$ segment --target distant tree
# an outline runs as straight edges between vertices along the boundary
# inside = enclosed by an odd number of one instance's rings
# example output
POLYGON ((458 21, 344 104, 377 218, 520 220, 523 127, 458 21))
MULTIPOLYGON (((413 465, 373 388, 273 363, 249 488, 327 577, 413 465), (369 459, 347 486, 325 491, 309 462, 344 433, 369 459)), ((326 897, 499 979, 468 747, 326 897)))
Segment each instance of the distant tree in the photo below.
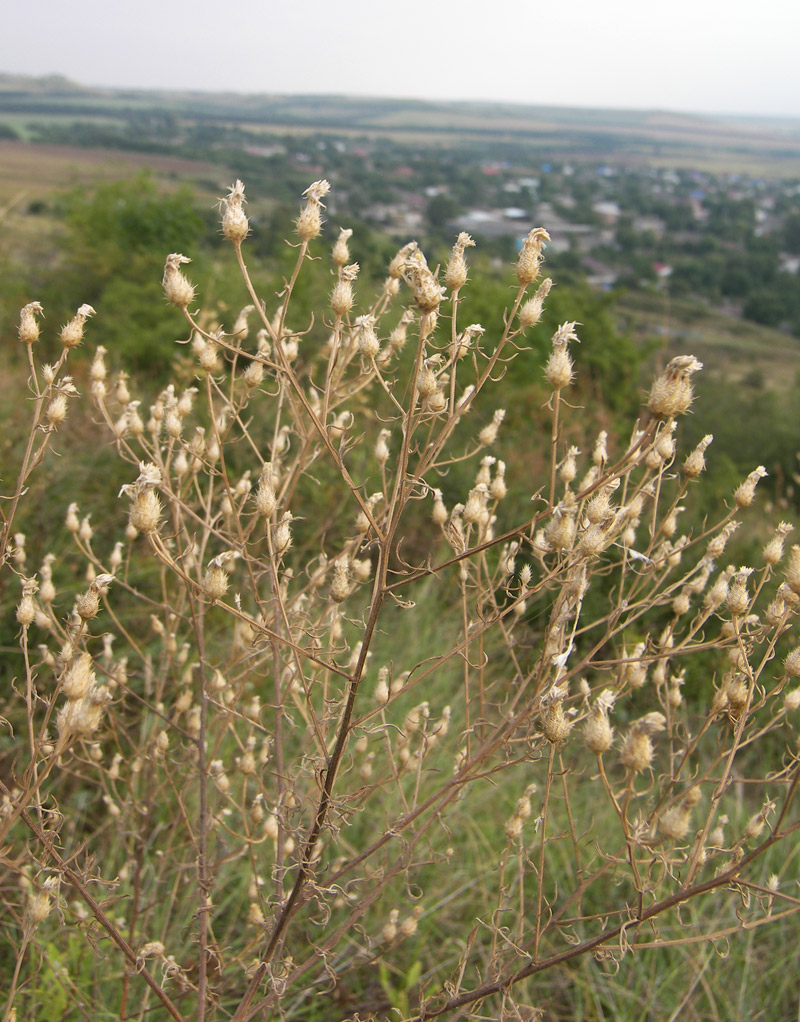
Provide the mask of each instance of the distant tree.
POLYGON ((795 212, 788 215, 784 221, 782 233, 782 240, 783 246, 787 252, 794 254, 800 254, 800 212, 795 212))
POLYGON ((177 250, 191 253, 198 247, 207 227, 195 208, 193 195, 188 187, 166 192, 146 173, 127 180, 106 184, 92 192, 77 190, 67 195, 62 208, 66 233, 63 262, 44 283, 44 297, 50 314, 64 320, 84 301, 96 308, 99 336, 125 351, 126 357, 142 367, 165 368, 171 343, 182 327, 179 319, 158 298, 165 255, 177 250))
POLYGON ((429 224, 434 229, 440 229, 445 227, 448 221, 457 216, 460 210, 459 204, 448 194, 443 193, 435 195, 431 198, 428 204, 427 213, 429 224))
POLYGON ((747 298, 742 311, 745 318, 764 325, 776 327, 780 325, 784 318, 784 311, 783 304, 775 293, 757 290, 747 298))

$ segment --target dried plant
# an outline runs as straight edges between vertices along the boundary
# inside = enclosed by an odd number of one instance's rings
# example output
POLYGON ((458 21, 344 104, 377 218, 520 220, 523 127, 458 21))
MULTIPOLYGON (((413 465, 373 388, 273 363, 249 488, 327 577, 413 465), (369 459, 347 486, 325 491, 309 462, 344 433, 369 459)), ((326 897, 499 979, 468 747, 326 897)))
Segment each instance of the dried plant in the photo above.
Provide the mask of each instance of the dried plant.
POLYGON ((33 555, 16 527, 28 487, 79 396, 66 368, 92 310, 85 305, 61 333, 62 355, 53 366, 36 363, 39 303, 24 308, 18 333, 28 352, 34 422, 15 485, 3 505, 2 562, 18 581, 19 671, 4 708, 6 739, 0 820, 4 914, 15 943, 14 973, 6 986, 5 1020, 41 1018, 46 985, 86 1018, 228 1019, 345 1017, 462 1018, 484 1006, 493 1018, 543 1018, 522 1000, 530 979, 587 956, 620 958, 669 943, 680 907, 726 897, 739 909, 733 927, 681 928, 678 942, 715 941, 732 929, 777 921, 800 907, 775 874, 764 885, 759 864, 796 840, 800 648, 791 642, 800 594, 800 545, 785 553, 783 523, 753 566, 727 564, 725 546, 752 503, 763 468, 756 468, 713 522, 683 530, 711 436, 680 462, 675 427, 692 403, 693 356, 674 358, 653 384, 643 418, 621 442, 601 433, 587 457, 565 440, 578 325, 560 326, 544 370, 553 430, 529 441, 545 452, 549 468, 515 504, 501 459, 504 410, 491 404, 493 392, 540 318, 552 282, 539 278, 547 232, 533 229, 518 256, 516 292, 499 329, 459 322, 471 237, 461 233, 442 276, 413 242, 396 254, 381 292, 360 310, 347 230, 333 245, 331 302, 310 324, 295 321, 292 300, 298 278, 320 254, 326 181, 312 183, 298 218, 296 267, 277 298, 261 297, 243 257, 249 230, 243 186, 237 181, 222 204, 222 232, 233 248, 249 298, 229 331, 201 306, 181 253, 167 256, 163 290, 187 321, 195 378, 192 386, 167 386, 146 413, 122 374, 113 382, 99 347, 89 373, 92 404, 127 471, 113 547, 100 546, 77 491, 65 517, 74 552, 49 535, 33 555), (423 933, 427 965, 409 974, 409 948, 423 933))

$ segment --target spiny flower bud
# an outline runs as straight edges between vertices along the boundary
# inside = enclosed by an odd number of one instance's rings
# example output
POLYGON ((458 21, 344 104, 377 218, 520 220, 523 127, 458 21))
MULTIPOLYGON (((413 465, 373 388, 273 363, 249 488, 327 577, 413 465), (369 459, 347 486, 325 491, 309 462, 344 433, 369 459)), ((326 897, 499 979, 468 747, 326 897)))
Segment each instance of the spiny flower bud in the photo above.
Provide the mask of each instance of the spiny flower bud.
POLYGON ((505 474, 506 466, 504 461, 501 460, 497 462, 496 473, 490 484, 490 495, 495 502, 501 500, 507 495, 507 486, 505 480, 505 474))
POLYGON ((577 473, 577 467, 576 458, 580 453, 579 449, 575 446, 571 446, 559 470, 560 477, 567 486, 575 480, 577 473))
POLYGON ((434 503, 432 517, 435 524, 443 526, 447 520, 448 514, 446 507, 443 501, 443 495, 441 489, 434 489, 434 503))
POLYGON ((670 361, 661 375, 654 382, 649 396, 648 407, 652 414, 660 418, 669 419, 685 413, 691 405, 693 398, 691 375, 702 368, 702 364, 693 356, 677 356, 670 361))
POLYGON ((409 324, 414 320, 414 312, 408 308, 402 315, 398 324, 391 332, 389 338, 389 347, 394 354, 399 353, 404 347, 407 340, 407 331, 409 324))
POLYGON ((438 390, 438 380, 431 361, 425 360, 418 377, 417 383, 417 387, 420 397, 426 399, 432 396, 438 390))
POLYGON ((467 266, 464 253, 466 247, 474 247, 475 243, 468 233, 461 231, 453 248, 451 258, 448 264, 445 277, 445 283, 451 291, 458 290, 467 282, 467 266))
POLYGON ((266 471, 263 471, 260 477, 255 499, 258 512, 266 518, 270 518, 274 513, 277 508, 277 499, 273 488, 271 476, 271 466, 265 466, 266 471))
POLYGON ((436 414, 440 414, 447 408, 447 399, 443 388, 437 388, 426 400, 425 407, 427 411, 436 414))
POLYGON ((358 343, 361 353, 367 358, 373 358, 377 356, 380 350, 380 344, 374 329, 375 319, 372 315, 367 314, 358 317, 356 320, 356 326, 358 330, 358 343))
POLYGON ((446 292, 429 268, 424 256, 418 248, 414 248, 409 254, 403 267, 402 274, 411 291, 418 309, 424 313, 436 313, 443 297, 446 292))
POLYGON ((68 408, 68 403, 67 396, 62 392, 58 392, 49 403, 45 413, 50 427, 55 428, 66 419, 68 408))
POLYGON ((77 534, 80 527, 80 522, 77 514, 79 507, 77 503, 73 502, 68 506, 65 522, 65 527, 70 533, 77 534))
POLYGON ((735 618, 745 613, 749 605, 749 598, 747 590, 747 579, 752 572, 751 568, 741 568, 734 576, 729 588, 726 600, 728 608, 735 618))
POLYGON ((506 414, 505 409, 497 409, 494 414, 492 421, 480 431, 478 439, 481 446, 489 446, 495 442, 499 428, 506 414))
POLYGON ((238 555, 231 551, 226 551, 213 558, 209 563, 203 579, 203 587, 208 597, 212 603, 222 598, 227 591, 229 583, 229 574, 238 555))
POLYGON ((94 618, 99 610, 99 598, 106 593, 108 584, 114 580, 113 575, 103 573, 95 576, 86 592, 76 597, 75 604, 75 610, 79 617, 85 621, 94 618))
POLYGON ((666 810, 659 819, 658 828, 660 836, 667 840, 678 841, 685 837, 689 829, 691 811, 701 796, 700 788, 694 787, 688 791, 681 802, 666 810))
POLYGON ((619 485, 619 480, 615 479, 613 483, 602 487, 589 501, 585 508, 586 517, 591 524, 604 524, 610 521, 614 516, 614 510, 611 504, 611 497, 619 485))
POLYGON ((161 470, 154 464, 150 462, 139 462, 139 475, 135 483, 124 485, 120 491, 120 496, 125 495, 132 497, 132 504, 129 514, 129 528, 147 534, 152 532, 156 529, 162 510, 161 504, 153 489, 161 483, 161 470))
POLYGON ((620 671, 619 676, 621 685, 627 685, 634 689, 639 689, 645 684, 648 667, 647 662, 641 659, 646 650, 646 644, 642 642, 636 645, 629 658, 626 652, 624 659, 620 665, 620 671))
POLYGON ((696 479, 705 469, 705 452, 713 441, 713 435, 708 434, 704 437, 697 446, 686 458, 684 462, 684 472, 688 479, 696 479))
POLYGON ((324 207, 321 200, 330 191, 330 183, 324 179, 313 183, 303 194, 307 197, 307 203, 301 211, 296 224, 297 232, 302 241, 307 242, 314 239, 321 233, 322 225, 322 211, 324 207))
POLYGON ((107 375, 107 368, 105 362, 106 349, 101 345, 97 347, 90 369, 89 375, 92 382, 91 390, 94 397, 101 400, 106 394, 106 389, 105 382, 107 375))
POLYGON ((339 236, 333 247, 332 254, 332 260, 336 266, 343 267, 347 264, 350 258, 348 243, 353 234, 352 229, 341 228, 339 236))
POLYGON ((426 411, 431 412, 435 415, 440 415, 448 405, 448 399, 446 399, 443 389, 437 387, 426 401, 425 406, 426 411))
POLYGON ((568 737, 573 726, 573 722, 566 715, 563 708, 563 697, 566 691, 566 685, 562 688, 556 687, 547 699, 543 699, 541 715, 541 726, 543 734, 547 741, 554 745, 562 745, 568 737))
POLYGON ((140 491, 135 496, 129 514, 129 524, 140 533, 148 534, 156 530, 162 511, 161 502, 153 490, 148 488, 140 491))
POLYGON ((102 718, 104 705, 110 700, 110 692, 106 686, 94 686, 84 698, 76 700, 70 700, 60 708, 57 718, 57 727, 61 740, 65 741, 71 737, 85 738, 92 734, 100 725, 102 718))
POLYGON ((22 342, 29 345, 33 344, 38 340, 40 331, 36 316, 43 314, 43 306, 37 301, 29 303, 22 308, 20 315, 20 322, 18 330, 19 337, 22 342))
POLYGON ((775 810, 775 802, 769 799, 764 804, 759 812, 750 818, 745 829, 744 840, 752 840, 760 835, 764 830, 768 816, 775 810))
POLYGON ((654 753, 651 736, 665 728, 666 722, 664 715, 657 711, 646 714, 632 725, 624 741, 620 754, 621 762, 632 772, 637 774, 651 765, 654 753))
POLYGON ((543 311, 544 302, 548 295, 552 287, 552 282, 551 278, 545 278, 540 284, 534 295, 524 303, 520 309, 519 316, 520 329, 524 330, 535 325, 540 321, 543 311))
POLYGON ((51 912, 52 908, 52 899, 48 890, 43 889, 38 892, 30 892, 28 895, 28 900, 26 908, 26 920, 32 929, 37 927, 47 919, 51 912))
POLYGON ((800 688, 796 688, 785 693, 783 709, 787 713, 795 712, 800 706, 800 688))
POLYGON ((516 840, 522 833, 524 822, 523 818, 515 814, 506 821, 505 828, 505 833, 509 840, 512 841, 516 840))
POLYGON ((399 918, 399 909, 392 909, 389 914, 388 922, 382 928, 381 934, 384 941, 389 942, 395 939, 398 929, 397 925, 399 918))
POLYGON ((786 677, 800 677, 800 645, 791 651, 786 658, 784 664, 786 677))
POLYGON ((69 664, 61 680, 61 689, 66 698, 72 700, 81 699, 88 695, 91 688, 95 685, 96 677, 92 667, 92 656, 86 652, 80 652, 69 664))
POLYGON ((36 618, 36 606, 33 597, 37 590, 38 584, 35 579, 22 578, 22 598, 17 607, 16 616, 17 620, 26 630, 36 618))
POLYGON ((224 238, 234 244, 240 244, 247 236, 249 232, 249 223, 243 208, 245 200, 244 195, 244 185, 238 178, 231 187, 229 194, 221 201, 223 209, 222 224, 222 231, 224 238))
POLYGON ((781 560, 784 550, 784 542, 785 538, 794 527, 784 521, 777 526, 775 534, 772 539, 768 542, 763 551, 763 556, 766 563, 771 566, 775 566, 781 560))
POLYGON ((613 729, 609 721, 609 713, 614 701, 614 696, 612 690, 606 689, 600 695, 592 707, 583 729, 584 740, 587 747, 594 753, 599 756, 605 753, 611 747, 613 740, 613 729))
POLYGON ((516 269, 518 281, 523 285, 528 285, 537 279, 543 259, 543 250, 545 243, 550 242, 550 236, 544 228, 533 228, 523 242, 516 269))
POLYGON ((223 760, 212 760, 209 766, 209 772, 215 785, 222 795, 228 795, 230 790, 230 782, 225 770, 223 760))
POLYGON ((576 324, 572 322, 566 322, 559 327, 552 339, 553 349, 546 366, 545 375, 548 381, 555 390, 560 390, 571 383, 573 376, 573 363, 567 348, 569 341, 578 341, 578 337, 574 331, 576 324))
POLYGON ((418 242, 412 241, 401 248, 397 254, 392 259, 389 264, 388 271, 390 279, 395 280, 399 280, 403 274, 403 270, 410 255, 418 250, 418 242))
POLYGON ((76 347, 82 342, 85 323, 88 318, 95 314, 95 310, 88 304, 83 304, 77 311, 76 315, 61 329, 60 338, 63 347, 68 350, 76 347))
POLYGON ((480 483, 470 491, 465 504, 463 512, 463 520, 468 524, 484 523, 488 522, 489 513, 487 509, 488 495, 489 497, 488 488, 485 483, 480 483))
POLYGON ((276 554, 281 555, 285 553, 290 547, 292 539, 290 526, 293 516, 290 511, 286 511, 274 531, 273 543, 276 554))
POLYGON ((340 271, 339 278, 333 289, 331 296, 331 307, 337 316, 342 317, 350 311, 354 303, 353 284, 359 272, 359 265, 355 263, 344 267, 340 271))
POLYGON ((785 574, 786 584, 791 592, 800 597, 800 545, 795 544, 791 548, 785 574))
POLYGON ((761 478, 765 478, 768 474, 764 466, 760 466, 749 474, 747 478, 734 492, 734 500, 738 507, 746 507, 751 505, 754 499, 756 487, 761 478))
POLYGON ((728 541, 733 534, 739 527, 740 523, 733 521, 726 524, 718 535, 711 539, 706 549, 706 557, 712 560, 719 558, 724 551, 728 541))
POLYGON ((333 577, 330 588, 330 597, 336 603, 340 603, 347 599, 350 592, 349 567, 349 562, 345 557, 335 563, 333 569, 333 577))
POLYGON ((167 300, 172 304, 185 310, 193 300, 195 293, 195 288, 180 270, 180 266, 188 263, 192 260, 180 253, 171 253, 166 259, 162 283, 167 300))
POLYGON ((573 510, 564 503, 560 503, 555 509, 551 518, 544 530, 545 537, 550 548, 556 551, 563 551, 571 548, 575 538, 577 527, 573 510))
POLYGON ((485 329, 481 324, 469 324, 457 338, 455 346, 455 358, 459 360, 465 357, 473 345, 474 340, 483 336, 485 329))
MULTIPOLYGON (((246 340, 249 333, 249 327, 248 318, 255 308, 253 304, 248 304, 241 309, 232 327, 230 336, 239 342, 246 340)), ((196 388, 189 388, 182 396, 179 406, 180 415, 188 414, 192 406, 192 395, 196 392, 196 388), (188 393, 189 397, 187 407, 184 403, 184 399, 188 393)))
POLYGON ((256 360, 251 360, 242 374, 242 379, 246 387, 251 390, 261 385, 264 377, 264 371, 262 363, 256 360))
POLYGON ((82 620, 90 620, 97 616, 99 609, 99 596, 98 591, 90 587, 90 589, 76 597, 75 604, 75 611, 82 620))
POLYGON ((382 429, 379 434, 376 442, 375 451, 376 459, 380 465, 384 465, 388 460, 390 453, 387 441, 390 435, 390 431, 386 429, 382 429))
POLYGON ((222 368, 218 344, 214 341, 209 341, 197 346, 197 352, 199 364, 204 371, 210 375, 218 374, 222 368))

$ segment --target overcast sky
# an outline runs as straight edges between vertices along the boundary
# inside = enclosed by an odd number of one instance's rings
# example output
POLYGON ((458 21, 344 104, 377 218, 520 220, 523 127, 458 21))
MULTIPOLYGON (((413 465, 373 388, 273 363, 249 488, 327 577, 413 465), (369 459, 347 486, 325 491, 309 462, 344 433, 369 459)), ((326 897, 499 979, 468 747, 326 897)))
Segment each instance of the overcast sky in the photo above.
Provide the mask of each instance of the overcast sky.
POLYGON ((800 116, 800 4, 795 0, 417 0, 384 3, 373 0, 235 0, 5 0, 0 38, 0 71, 38 75, 58 73, 90 85, 285 93, 333 93, 443 99, 507 100, 520 103, 666 109, 697 112, 800 116))

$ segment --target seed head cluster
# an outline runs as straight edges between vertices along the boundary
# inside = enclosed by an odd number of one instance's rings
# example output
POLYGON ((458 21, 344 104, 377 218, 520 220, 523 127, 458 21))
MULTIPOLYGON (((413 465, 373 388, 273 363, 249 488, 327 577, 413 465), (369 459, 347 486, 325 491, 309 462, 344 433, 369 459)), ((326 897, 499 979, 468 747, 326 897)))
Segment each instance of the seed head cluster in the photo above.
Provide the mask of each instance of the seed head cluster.
POLYGON ((480 264, 471 236, 459 233, 443 270, 411 241, 378 273, 353 261, 359 241, 348 227, 322 245, 329 182, 316 180, 300 199, 292 259, 281 290, 260 292, 246 261, 251 226, 238 178, 219 207, 226 257, 242 274, 243 290, 210 303, 199 300, 179 252, 166 256, 162 288, 186 324, 172 382, 160 387, 127 375, 107 337, 72 380, 69 359, 100 324, 86 305, 59 331, 60 357, 51 364, 37 362, 47 321, 38 301, 21 309, 18 333, 30 371, 30 441, 8 450, 20 463, 4 476, 0 561, 13 601, 14 683, 2 697, 4 783, 0 786, 0 839, 7 874, 0 901, 14 939, 7 1018, 50 995, 40 987, 55 976, 66 1015, 178 1017, 190 1002, 197 1017, 297 1014, 316 990, 321 1012, 371 1010, 358 980, 374 964, 383 996, 402 1014, 533 1018, 538 1010, 514 1001, 514 979, 553 993, 520 959, 567 969, 576 958, 658 940, 687 944, 796 913, 790 878, 800 710, 800 548, 765 499, 772 481, 759 465, 716 506, 702 478, 715 457, 710 434, 687 452, 680 418, 691 409, 697 358, 680 353, 656 376, 642 417, 621 434, 619 409, 599 408, 585 388, 577 322, 562 322, 543 357, 539 326, 553 283, 540 275, 549 233, 534 227, 522 243, 505 314, 479 324, 465 312, 480 264), (30 526, 49 517, 32 503, 72 418, 121 471, 59 472, 56 495, 70 487, 52 537, 30 526), (460 952, 435 970, 420 969, 433 935, 450 927, 460 952), (126 478, 115 505, 108 479, 126 478))

